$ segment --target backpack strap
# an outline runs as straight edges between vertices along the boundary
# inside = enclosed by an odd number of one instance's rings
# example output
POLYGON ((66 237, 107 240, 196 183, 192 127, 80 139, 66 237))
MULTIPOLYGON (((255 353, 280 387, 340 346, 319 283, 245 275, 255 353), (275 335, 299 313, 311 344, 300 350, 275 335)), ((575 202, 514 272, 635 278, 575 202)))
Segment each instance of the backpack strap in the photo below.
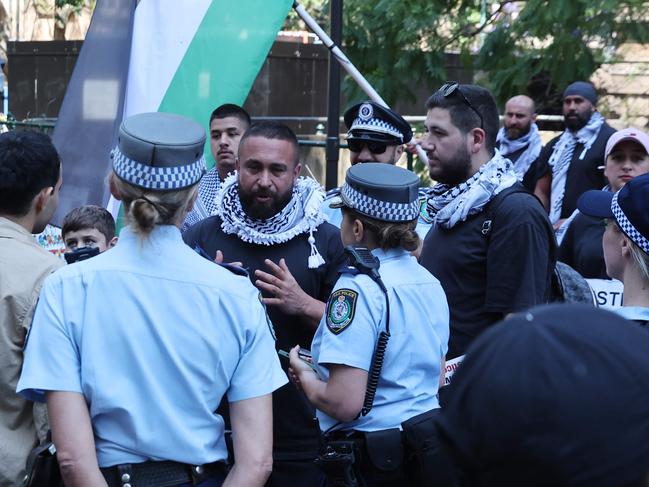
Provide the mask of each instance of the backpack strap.
POLYGON ((498 209, 506 197, 512 194, 522 193, 531 194, 522 184, 517 183, 505 189, 493 197, 487 204, 484 211, 485 220, 484 220, 481 231, 482 235, 489 239, 492 228, 494 219, 498 209))

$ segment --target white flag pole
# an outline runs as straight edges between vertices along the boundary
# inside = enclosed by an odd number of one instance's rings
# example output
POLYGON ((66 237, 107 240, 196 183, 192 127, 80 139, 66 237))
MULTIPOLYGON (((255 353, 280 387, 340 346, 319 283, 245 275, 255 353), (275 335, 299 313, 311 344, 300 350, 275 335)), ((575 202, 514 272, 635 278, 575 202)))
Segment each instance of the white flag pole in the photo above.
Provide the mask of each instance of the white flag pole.
MULTIPOLYGON (((342 51, 304 8, 304 7, 294 0, 293 8, 307 25, 331 52, 341 65, 347 72, 358 84, 371 100, 385 107, 389 107, 388 105, 342 51)), ((426 154, 421 146, 418 143, 416 146, 417 154, 424 163, 428 162, 426 154)))

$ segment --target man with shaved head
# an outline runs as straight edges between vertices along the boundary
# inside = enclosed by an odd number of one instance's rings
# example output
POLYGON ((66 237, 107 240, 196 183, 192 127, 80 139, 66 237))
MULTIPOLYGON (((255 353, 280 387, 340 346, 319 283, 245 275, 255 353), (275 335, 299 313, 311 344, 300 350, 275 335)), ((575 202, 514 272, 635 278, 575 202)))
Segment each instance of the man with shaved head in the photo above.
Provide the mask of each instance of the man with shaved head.
POLYGON ((542 144, 536 122, 536 113, 534 101, 530 97, 523 95, 518 95, 509 99, 505 105, 504 124, 497 136, 497 144, 502 155, 514 162, 514 170, 519 181, 529 190, 533 193, 538 178, 535 163, 538 158, 542 148, 542 144))

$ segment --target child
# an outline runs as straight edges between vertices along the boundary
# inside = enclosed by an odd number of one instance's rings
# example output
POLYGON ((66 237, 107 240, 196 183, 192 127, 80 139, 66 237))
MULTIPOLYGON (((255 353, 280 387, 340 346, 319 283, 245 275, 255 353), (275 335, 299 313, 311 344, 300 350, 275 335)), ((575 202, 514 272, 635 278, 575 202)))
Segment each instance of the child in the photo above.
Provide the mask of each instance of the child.
POLYGON ((115 236, 115 222, 112 216, 106 209, 92 205, 85 205, 74 209, 65 216, 62 227, 62 234, 66 252, 71 252, 86 247, 95 247, 101 252, 113 247, 117 243, 118 237, 115 236))

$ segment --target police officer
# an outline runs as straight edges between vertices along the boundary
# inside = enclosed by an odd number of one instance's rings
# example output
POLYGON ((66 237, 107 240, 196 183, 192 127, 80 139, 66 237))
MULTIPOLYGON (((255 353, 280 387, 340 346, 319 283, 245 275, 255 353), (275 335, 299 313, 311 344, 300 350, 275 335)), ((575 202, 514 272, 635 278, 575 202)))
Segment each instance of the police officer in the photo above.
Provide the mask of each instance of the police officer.
POLYGON ((419 265, 411 253, 420 243, 415 228, 418 211, 418 177, 410 171, 389 164, 367 163, 353 166, 347 172, 346 181, 332 206, 342 209, 341 237, 356 267, 341 275, 334 288, 312 343, 312 359, 315 371, 301 359, 299 347, 292 349, 290 376, 317 409, 317 415, 326 440, 341 440, 344 444, 353 443, 349 448, 355 459, 354 471, 343 474, 327 462, 337 454, 345 455, 345 451, 327 451, 319 458, 331 485, 355 485, 352 478, 360 476, 367 485, 405 485, 410 481, 405 474, 415 470, 404 465, 400 426, 411 418, 427 414, 439 407, 436 397, 449 335, 449 312, 444 293, 438 280, 419 265))
POLYGON ((221 486, 226 474, 224 462, 227 457, 222 418, 214 412, 225 394, 229 402, 234 441, 235 464, 227 477, 235 485, 263 485, 272 465, 272 391, 287 383, 275 353, 273 337, 258 293, 248 280, 202 258, 183 243, 179 228, 196 197, 197 184, 204 172, 204 129, 191 120, 173 114, 149 113, 131 117, 122 122, 117 145, 112 153, 111 193, 123 202, 128 225, 121 233, 118 246, 96 257, 65 268, 46 280, 35 315, 18 391, 32 400, 47 400, 53 437, 66 486, 104 485, 125 487, 190 485, 221 486))
MULTIPOLYGON (((344 113, 344 121, 348 130, 347 140, 352 166, 360 163, 377 162, 395 165, 403 153, 404 147, 412 138, 412 129, 406 120, 393 110, 370 101, 366 101, 352 106, 344 113)), ((338 227, 341 225, 342 215, 339 209, 330 207, 331 200, 338 195, 339 187, 329 191, 323 205, 323 211, 327 217, 329 222, 338 227)))

